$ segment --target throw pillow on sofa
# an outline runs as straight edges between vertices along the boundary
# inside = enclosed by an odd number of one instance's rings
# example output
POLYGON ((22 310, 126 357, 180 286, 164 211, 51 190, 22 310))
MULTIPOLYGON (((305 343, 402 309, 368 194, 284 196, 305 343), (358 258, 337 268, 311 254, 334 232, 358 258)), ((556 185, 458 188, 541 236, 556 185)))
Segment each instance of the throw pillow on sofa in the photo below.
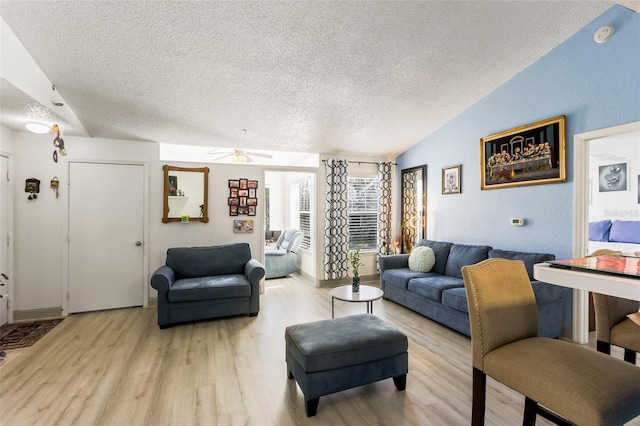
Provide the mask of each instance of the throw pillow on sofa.
POLYGON ((433 250, 429 247, 421 246, 416 246, 412 251, 409 257, 408 264, 409 268, 413 271, 420 272, 428 272, 432 269, 435 264, 435 255, 433 250))

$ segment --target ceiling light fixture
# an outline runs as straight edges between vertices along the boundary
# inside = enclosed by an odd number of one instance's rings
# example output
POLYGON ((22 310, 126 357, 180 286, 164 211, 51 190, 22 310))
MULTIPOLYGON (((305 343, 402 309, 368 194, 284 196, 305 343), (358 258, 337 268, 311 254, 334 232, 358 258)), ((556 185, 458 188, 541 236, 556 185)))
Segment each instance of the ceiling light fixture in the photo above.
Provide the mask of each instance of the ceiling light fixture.
POLYGON ((29 122, 25 124, 26 129, 31 132, 37 134, 44 134, 49 133, 50 129, 49 125, 45 123, 35 122, 29 122))

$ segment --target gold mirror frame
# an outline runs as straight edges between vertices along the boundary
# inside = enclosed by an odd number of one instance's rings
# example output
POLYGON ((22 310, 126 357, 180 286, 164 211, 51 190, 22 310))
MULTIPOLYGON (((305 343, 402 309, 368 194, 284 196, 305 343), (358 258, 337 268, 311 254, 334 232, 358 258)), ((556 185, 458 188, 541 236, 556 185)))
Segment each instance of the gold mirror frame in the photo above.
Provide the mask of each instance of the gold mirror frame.
POLYGON ((410 253, 413 247, 422 239, 426 239, 426 212, 427 170, 426 165, 401 170, 401 227, 400 231, 402 240, 401 253, 410 253))
POLYGON ((188 168, 165 165, 163 166, 164 174, 164 186, 163 209, 163 223, 176 222, 201 222, 205 223, 209 221, 208 216, 208 179, 209 169, 208 167, 198 168, 188 168), (169 194, 170 190, 169 179, 169 171, 203 173, 203 203, 201 209, 202 214, 198 217, 188 217, 188 220, 183 219, 182 216, 176 217, 170 217, 169 214, 169 194))

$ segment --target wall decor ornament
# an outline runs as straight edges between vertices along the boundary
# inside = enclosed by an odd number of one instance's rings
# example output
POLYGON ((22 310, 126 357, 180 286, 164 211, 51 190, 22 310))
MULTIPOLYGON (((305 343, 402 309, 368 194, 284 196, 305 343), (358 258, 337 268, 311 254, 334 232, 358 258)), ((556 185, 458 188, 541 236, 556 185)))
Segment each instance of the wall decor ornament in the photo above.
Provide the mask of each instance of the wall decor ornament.
POLYGON ((237 233, 253 233, 254 225, 254 221, 252 220, 234 220, 234 232, 237 233))
POLYGON ((481 138, 481 153, 480 157, 481 185, 481 190, 541 184, 566 182, 565 134, 565 116, 562 115, 481 138))
POLYGON ((228 180, 229 194, 228 200, 229 210, 229 215, 232 216, 244 215, 255 216, 256 214, 258 202, 257 195, 258 181, 244 178, 232 179, 228 180))
POLYGON ((454 166, 449 166, 442 169, 442 194, 461 194, 461 165, 452 165, 454 166))
POLYGON ((627 191, 627 163, 620 163, 603 166, 599 166, 598 182, 599 186, 599 192, 627 191))

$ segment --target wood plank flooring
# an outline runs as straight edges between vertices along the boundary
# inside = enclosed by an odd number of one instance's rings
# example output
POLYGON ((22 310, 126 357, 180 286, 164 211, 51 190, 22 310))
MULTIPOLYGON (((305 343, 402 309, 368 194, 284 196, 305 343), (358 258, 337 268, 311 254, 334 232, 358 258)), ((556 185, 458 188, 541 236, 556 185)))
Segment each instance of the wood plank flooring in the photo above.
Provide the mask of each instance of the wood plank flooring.
MULTIPOLYGON (((328 289, 318 289, 298 276, 267 281, 258 317, 236 317, 177 326, 162 331, 156 326, 156 308, 136 308, 71 315, 32 347, 8 351, 8 358, 0 366, 0 425, 361 425, 470 425, 471 390, 470 339, 391 302, 382 300, 374 302, 374 312, 409 336, 409 372, 406 392, 397 392, 391 379, 320 398, 317 416, 308 419, 305 414, 303 396, 295 381, 287 379, 284 351, 284 328, 291 324, 331 318, 331 300, 328 289)), ((522 423, 523 397, 489 378, 486 425, 516 425, 522 423)), ((336 301, 336 316, 366 312, 365 304, 336 301)), ((540 417, 538 425, 551 424, 540 417)), ((629 424, 640 425, 640 418, 629 424)))

